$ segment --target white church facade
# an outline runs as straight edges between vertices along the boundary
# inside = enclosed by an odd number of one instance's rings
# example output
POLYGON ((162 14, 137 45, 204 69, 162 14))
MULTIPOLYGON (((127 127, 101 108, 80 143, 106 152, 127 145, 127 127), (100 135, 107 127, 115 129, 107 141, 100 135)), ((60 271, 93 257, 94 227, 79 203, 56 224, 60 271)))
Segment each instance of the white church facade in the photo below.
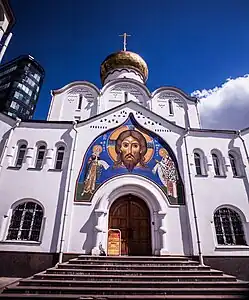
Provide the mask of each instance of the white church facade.
POLYGON ((199 122, 198 100, 187 95, 178 88, 162 87, 152 92, 145 85, 148 75, 147 65, 139 55, 128 51, 121 51, 107 57, 101 65, 101 77, 103 85, 101 89, 86 81, 73 82, 53 92, 47 121, 26 121, 14 120, 5 115, 0 114, 0 246, 2 273, 14 273, 15 268, 30 268, 31 272, 40 271, 66 257, 82 254, 98 255, 100 246, 107 252, 108 229, 112 228, 121 230, 121 255, 178 255, 197 256, 200 260, 234 274, 239 273, 248 278, 249 272, 246 267, 249 261, 249 156, 249 128, 239 131, 202 129, 199 122))

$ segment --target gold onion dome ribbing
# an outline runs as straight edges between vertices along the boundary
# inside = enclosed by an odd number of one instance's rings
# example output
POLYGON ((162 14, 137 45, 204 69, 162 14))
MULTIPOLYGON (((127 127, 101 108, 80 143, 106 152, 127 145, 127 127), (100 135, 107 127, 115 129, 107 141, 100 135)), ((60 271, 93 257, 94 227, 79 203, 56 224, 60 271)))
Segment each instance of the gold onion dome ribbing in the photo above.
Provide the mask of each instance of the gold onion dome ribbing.
POLYGON ((101 79, 102 83, 103 83, 108 73, 113 70, 119 68, 124 68, 126 67, 138 71, 143 77, 145 83, 148 77, 148 68, 146 62, 137 54, 133 52, 127 51, 120 51, 110 55, 105 59, 101 65, 101 79))

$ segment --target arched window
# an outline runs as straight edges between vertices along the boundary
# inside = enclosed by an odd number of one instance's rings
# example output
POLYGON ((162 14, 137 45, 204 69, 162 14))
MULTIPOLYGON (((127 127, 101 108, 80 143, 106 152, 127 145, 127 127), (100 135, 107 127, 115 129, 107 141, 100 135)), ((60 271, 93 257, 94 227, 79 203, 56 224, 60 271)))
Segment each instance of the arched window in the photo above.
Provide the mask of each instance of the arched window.
POLYGON ((25 144, 20 144, 18 150, 17 155, 16 162, 15 166, 17 167, 21 167, 23 163, 27 147, 27 145, 25 144))
POLYGON ((217 154, 213 153, 212 155, 213 163, 215 174, 215 175, 219 176, 221 175, 220 166, 220 162, 217 154))
POLYGON ((45 145, 41 145, 40 147, 39 145, 37 152, 36 163, 35 168, 40 169, 42 168, 45 155, 46 147, 45 145))
POLYGON ((246 245, 245 235, 244 234, 243 225, 240 217, 238 213, 233 210, 229 208, 221 208, 215 212, 214 217, 214 221, 217 240, 218 244, 221 245, 246 245))
POLYGON ((237 157, 235 157, 235 155, 231 153, 229 153, 229 156, 228 154, 230 162, 233 174, 234 177, 239 176, 239 172, 238 161, 237 157))
POLYGON ((196 172, 197 175, 203 175, 202 172, 201 161, 201 157, 199 153, 194 153, 194 157, 196 172))
POLYGON ((60 146, 57 150, 56 158, 55 167, 56 170, 60 170, 62 169, 62 165, 65 151, 65 147, 64 146, 60 146))
POLYGON ((39 241, 43 216, 43 211, 42 207, 38 204, 33 202, 24 202, 26 203, 19 204, 13 211, 10 224, 6 240, 13 240, 34 241, 39 241))

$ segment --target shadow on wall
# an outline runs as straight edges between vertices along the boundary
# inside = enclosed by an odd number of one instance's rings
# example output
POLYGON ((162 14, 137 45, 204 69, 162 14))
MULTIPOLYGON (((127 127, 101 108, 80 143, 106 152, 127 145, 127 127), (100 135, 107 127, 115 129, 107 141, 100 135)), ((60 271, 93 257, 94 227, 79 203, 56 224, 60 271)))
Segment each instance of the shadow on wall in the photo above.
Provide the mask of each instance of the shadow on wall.
MULTIPOLYGON (((67 192, 66 188, 67 176, 69 176, 68 170, 70 173, 69 161, 70 163, 70 155, 72 150, 73 139, 70 135, 70 134, 73 130, 74 129, 70 128, 61 136, 61 140, 67 145, 66 148, 67 150, 65 158, 66 160, 67 158, 66 163, 63 167, 59 191, 58 201, 56 206, 57 208, 55 218, 53 234, 51 242, 50 251, 51 252, 56 252, 59 240, 59 236, 61 224, 63 210, 62 212, 64 200, 66 202, 67 192)), ((56 201, 56 199, 52 199, 50 200, 56 201)))
POLYGON ((80 230, 80 233, 84 233, 85 235, 85 241, 84 241, 82 246, 82 250, 84 250, 85 254, 91 254, 91 252, 92 248, 96 245, 93 243, 95 243, 97 236, 97 231, 95 228, 95 227, 97 223, 97 217, 94 211, 93 209, 88 219, 85 224, 84 224, 80 230))
POLYGON ((179 213, 181 228, 183 240, 183 250, 185 255, 193 255, 194 251, 193 244, 193 237, 190 224, 189 207, 188 199, 186 197, 186 178, 187 174, 184 174, 183 161, 183 139, 182 135, 178 140, 177 139, 176 146, 178 165, 179 171, 181 175, 184 187, 185 206, 180 206, 179 211, 179 213))

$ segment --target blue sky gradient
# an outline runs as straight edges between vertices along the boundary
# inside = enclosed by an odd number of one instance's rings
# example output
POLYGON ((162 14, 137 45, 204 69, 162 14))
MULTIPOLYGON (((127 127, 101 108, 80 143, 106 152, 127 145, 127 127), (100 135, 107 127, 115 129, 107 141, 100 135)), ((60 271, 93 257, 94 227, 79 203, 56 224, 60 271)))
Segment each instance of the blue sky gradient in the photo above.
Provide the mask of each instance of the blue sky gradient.
POLYGON ((118 35, 126 32, 132 35, 128 40, 128 49, 141 55, 147 62, 149 69, 149 77, 147 85, 151 91, 163 85, 175 86, 189 93, 199 89, 209 89, 221 84, 229 77, 234 78, 248 73, 249 67, 249 0, 218 0, 202 1, 192 0, 188 1, 164 0, 135 0, 131 1, 97 0, 88 1, 84 0, 44 0, 40 1, 28 0, 12 0, 11 3, 16 19, 12 40, 4 58, 3 63, 8 61, 22 54, 29 54, 39 61, 46 71, 45 81, 40 96, 35 115, 35 119, 45 119, 47 114, 51 99, 50 90, 59 88, 75 80, 87 80, 101 87, 99 72, 101 62, 111 53, 122 49, 122 39, 118 35))

